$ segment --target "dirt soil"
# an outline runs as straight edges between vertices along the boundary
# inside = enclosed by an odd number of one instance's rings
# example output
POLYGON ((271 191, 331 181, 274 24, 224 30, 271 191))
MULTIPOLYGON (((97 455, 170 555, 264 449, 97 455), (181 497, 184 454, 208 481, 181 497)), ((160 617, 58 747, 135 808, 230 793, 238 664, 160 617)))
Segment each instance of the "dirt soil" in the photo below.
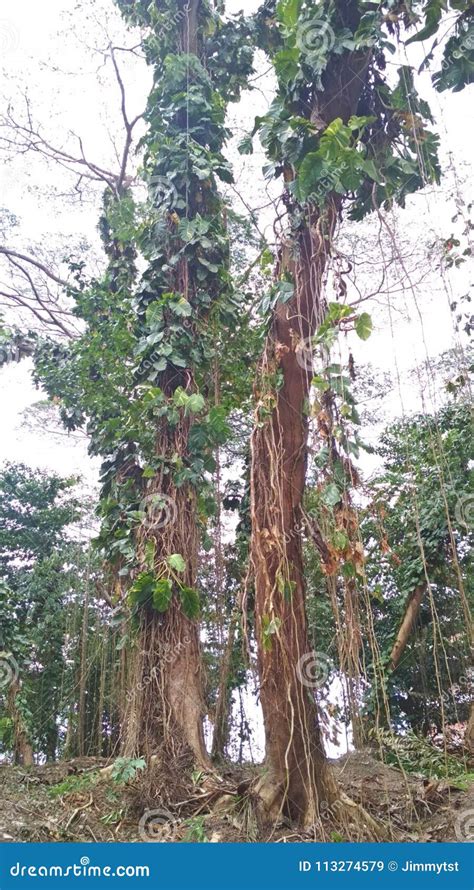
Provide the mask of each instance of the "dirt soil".
MULTIPOLYGON (((231 765, 223 775, 194 776, 192 784, 181 782, 173 801, 166 797, 154 771, 147 770, 148 776, 128 785, 117 785, 108 774, 100 773, 107 762, 90 758, 28 768, 0 765, 0 842, 137 842, 144 841, 173 842, 186 841, 239 842, 266 841, 281 842, 327 840, 364 840, 364 834, 342 834, 334 829, 333 811, 323 801, 321 825, 309 832, 296 832, 283 821, 271 830, 259 823, 252 805, 252 781, 256 774, 255 768, 245 770, 231 765)), ((345 794, 364 809, 385 830, 385 840, 433 842, 462 840, 463 817, 474 814, 474 782, 468 790, 462 791, 443 780, 428 780, 422 776, 408 775, 375 759, 370 752, 357 752, 332 763, 332 768, 345 794)))

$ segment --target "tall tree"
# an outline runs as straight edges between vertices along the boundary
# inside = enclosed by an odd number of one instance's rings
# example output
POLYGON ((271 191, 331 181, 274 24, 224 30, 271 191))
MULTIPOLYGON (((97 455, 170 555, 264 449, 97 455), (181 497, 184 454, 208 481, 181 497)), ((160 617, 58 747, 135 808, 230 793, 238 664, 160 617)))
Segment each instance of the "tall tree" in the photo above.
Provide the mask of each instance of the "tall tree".
POLYGON ((58 741, 58 719, 60 715, 60 696, 63 674, 66 670, 64 651, 66 602, 73 575, 68 566, 71 556, 66 530, 78 516, 78 501, 71 494, 72 481, 31 470, 23 465, 7 464, 0 474, 0 628, 1 664, 5 674, 2 685, 2 710, 11 721, 15 759, 31 766, 34 749, 54 760, 58 741))
POLYGON ((149 3, 118 1, 127 20, 146 28, 145 52, 155 74, 146 114, 145 171, 154 212, 140 242, 148 263, 138 293, 139 366, 137 373, 140 391, 153 435, 153 452, 147 455, 142 524, 137 536, 139 572, 131 591, 139 625, 137 669, 127 724, 126 752, 162 749, 166 756, 183 747, 201 766, 208 762, 203 733, 204 703, 198 617, 200 611, 197 577, 199 538, 197 498, 205 471, 213 468, 212 449, 225 437, 227 428, 220 408, 206 406, 205 395, 199 391, 216 354, 215 322, 233 325, 239 305, 229 276, 229 247, 224 208, 217 181, 231 182, 232 176, 221 151, 227 135, 224 118, 227 101, 238 96, 241 83, 250 70, 251 54, 237 39, 238 23, 224 23, 215 7, 200 0, 149 3))
MULTIPOLYGON (((252 555, 255 577, 255 604, 262 706, 265 720, 267 769, 259 790, 271 814, 282 812, 303 823, 315 821, 321 799, 330 800, 336 794, 326 767, 313 694, 301 680, 302 665, 309 656, 301 543, 302 504, 307 457, 308 416, 311 382, 313 377, 312 356, 319 335, 324 370, 327 364, 327 347, 344 318, 355 315, 342 294, 338 303, 326 304, 324 279, 336 224, 343 208, 350 204, 353 219, 394 201, 403 203, 406 194, 439 177, 435 138, 426 128, 430 108, 417 97, 410 67, 399 68, 399 83, 392 88, 384 75, 386 53, 392 49, 388 35, 417 22, 420 4, 384 4, 369 9, 355 0, 314 3, 297 0, 264 3, 255 23, 261 44, 273 61, 278 82, 277 94, 268 114, 255 122, 276 175, 283 175, 286 185, 284 200, 288 211, 287 228, 279 249, 269 330, 256 385, 256 422, 252 440, 252 555)), ((348 505, 346 492, 354 480, 350 465, 338 452, 333 432, 335 390, 323 387, 319 423, 328 448, 328 462, 340 473, 328 495, 340 519, 348 505)), ((330 543, 318 540, 327 575, 335 571, 330 543)), ((370 334, 370 319, 363 315, 355 321, 360 337, 370 334)), ((350 517, 341 531, 350 532, 350 517)))

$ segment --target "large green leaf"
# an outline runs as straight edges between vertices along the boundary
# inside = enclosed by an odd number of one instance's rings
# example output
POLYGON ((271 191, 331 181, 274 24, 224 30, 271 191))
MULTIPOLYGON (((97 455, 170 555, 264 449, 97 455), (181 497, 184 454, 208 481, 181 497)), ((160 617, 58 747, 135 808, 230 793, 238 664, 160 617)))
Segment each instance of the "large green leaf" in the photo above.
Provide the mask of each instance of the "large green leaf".
POLYGON ((178 553, 173 553, 168 556, 166 560, 168 566, 179 573, 183 573, 186 568, 186 563, 182 555, 178 553))
POLYGON ((193 620, 199 618, 200 608, 200 600, 198 591, 196 589, 183 585, 179 590, 183 611, 187 617, 193 620))
POLYGON ((356 332, 360 339, 367 340, 370 336, 372 332, 373 326, 371 318, 368 313, 362 313, 357 319, 355 323, 355 328, 356 332))
POLYGON ((155 583, 153 591, 152 601, 154 609, 160 612, 164 612, 168 609, 172 596, 172 584, 170 580, 166 578, 161 578, 155 583))

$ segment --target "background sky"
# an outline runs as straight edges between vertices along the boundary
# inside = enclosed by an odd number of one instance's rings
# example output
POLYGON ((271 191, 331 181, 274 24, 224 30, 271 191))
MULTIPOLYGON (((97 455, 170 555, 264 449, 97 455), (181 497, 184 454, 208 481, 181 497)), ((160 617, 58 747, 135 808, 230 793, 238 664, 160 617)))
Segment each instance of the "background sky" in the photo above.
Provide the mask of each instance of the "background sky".
MULTIPOLYGON (((465 267, 442 279, 439 273, 439 242, 461 230, 461 222, 450 222, 458 208, 463 214, 473 197, 469 165, 472 148, 474 106, 468 89, 459 94, 438 94, 432 91, 428 75, 418 77, 418 88, 431 105, 441 137, 445 177, 440 188, 430 188, 408 199, 407 209, 387 215, 396 238, 395 247, 385 231, 385 258, 397 249, 404 255, 409 277, 399 267, 394 270, 389 294, 381 294, 369 307, 376 328, 370 340, 363 343, 353 336, 349 341, 357 364, 369 361, 382 370, 393 372, 399 369, 403 385, 385 404, 387 417, 404 411, 433 408, 438 392, 403 379, 407 370, 457 343, 448 302, 468 289, 471 272, 465 267), (432 248, 431 258, 426 256, 429 244, 432 248)), ((2 70, 0 96, 22 112, 22 91, 27 90, 35 118, 54 143, 77 149, 77 135, 81 135, 87 156, 115 170, 114 144, 120 146, 120 125, 118 93, 109 62, 106 66, 100 53, 112 38, 117 44, 130 46, 135 41, 125 28, 111 0, 77 3, 66 0, 48 0, 47 4, 26 0, 20 6, 11 5, 0 14, 0 54, 2 70)), ((21 225, 7 239, 25 247, 34 242, 52 246, 76 244, 84 236, 100 253, 96 231, 100 189, 74 203, 65 198, 75 180, 32 154, 6 158, 0 169, 0 204, 17 215, 21 225)), ((0 459, 19 459, 64 471, 96 472, 85 459, 86 445, 82 437, 35 436, 21 427, 24 411, 42 397, 31 383, 29 363, 4 369, 0 378, 3 434, 0 444, 0 459)), ((254 116, 264 111, 271 97, 272 81, 261 74, 267 67, 261 59, 253 91, 244 95, 238 107, 231 108, 230 121, 236 136, 229 150, 236 170, 237 189, 244 201, 233 193, 236 208, 245 214, 245 206, 260 206, 269 200, 261 179, 262 153, 242 157, 235 151, 235 143, 251 128, 254 116)), ((383 258, 377 245, 378 222, 372 219, 349 229, 350 257, 357 266, 358 287, 364 295, 377 288, 383 258)), ((129 56, 122 59, 130 117, 143 109, 150 81, 145 64, 129 56)), ((229 0, 227 11, 252 10, 259 4, 253 0, 229 0)), ((262 212, 261 227, 271 229, 272 209, 262 212)), ((422 57, 423 48, 411 48, 410 62, 415 63, 422 57)), ((272 195, 278 194, 278 184, 272 185, 272 195)), ((340 245, 348 246, 343 235, 340 245)))

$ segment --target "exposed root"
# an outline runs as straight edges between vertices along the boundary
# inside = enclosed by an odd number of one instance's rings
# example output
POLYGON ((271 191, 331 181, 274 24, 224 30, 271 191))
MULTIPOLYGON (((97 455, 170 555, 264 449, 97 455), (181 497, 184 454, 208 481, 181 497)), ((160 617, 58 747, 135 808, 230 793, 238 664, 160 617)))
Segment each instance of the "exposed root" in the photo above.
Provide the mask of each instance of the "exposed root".
POLYGON ((373 835, 373 840, 382 841, 389 841, 389 831, 378 822, 360 805, 347 796, 344 792, 339 792, 339 803, 350 812, 354 821, 359 822, 361 826, 367 828, 373 835))

